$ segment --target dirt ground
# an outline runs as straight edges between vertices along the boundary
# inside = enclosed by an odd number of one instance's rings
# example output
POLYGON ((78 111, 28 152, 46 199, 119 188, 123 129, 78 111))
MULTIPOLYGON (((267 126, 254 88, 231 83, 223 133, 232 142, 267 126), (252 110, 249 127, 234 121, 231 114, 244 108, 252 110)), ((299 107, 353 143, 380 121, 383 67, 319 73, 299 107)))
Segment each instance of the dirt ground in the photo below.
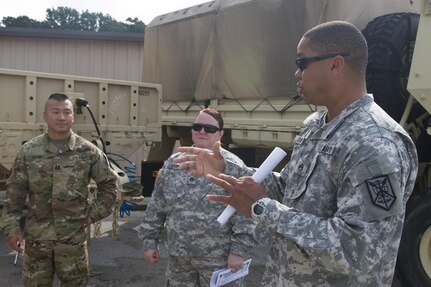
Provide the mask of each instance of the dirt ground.
MULTIPOLYGON (((112 238, 112 217, 107 218, 102 221, 101 237, 91 239, 89 248, 90 254, 91 275, 88 287, 157 287, 164 286, 165 282, 165 273, 167 262, 167 252, 165 246, 161 245, 161 262, 156 265, 146 264, 143 259, 142 242, 137 236, 137 228, 143 215, 143 211, 132 211, 130 216, 126 216, 119 219, 120 226, 118 239, 112 238)), ((1 282, 0 286, 17 287, 23 286, 20 273, 22 265, 22 257, 19 258, 17 265, 13 267, 14 253, 10 251, 4 240, 3 236, 0 235, 0 266, 1 282)), ((266 259, 267 247, 260 247, 253 251, 250 272, 245 279, 245 286, 258 286, 264 271, 264 264, 266 259)), ((59 286, 57 279, 54 286, 59 286)))
MULTIPOLYGON (((137 228, 143 215, 143 211, 132 211, 130 215, 119 219, 119 238, 115 240, 112 236, 112 216, 102 220, 101 235, 99 238, 92 238, 90 242, 90 255, 91 275, 88 286, 91 287, 157 287, 164 286, 165 282, 165 271, 167 263, 167 252, 165 247, 162 243, 161 250, 161 262, 156 265, 146 264, 143 259, 142 242, 137 236, 137 228)), ((23 287, 20 274, 22 259, 20 256, 16 267, 13 265, 14 255, 7 246, 2 235, 0 235, 0 286, 17 287, 23 287)), ((259 286, 264 270, 268 246, 260 246, 251 253, 252 262, 249 273, 245 278, 244 282, 246 287, 255 287, 259 286)), ((392 287, 401 287, 398 281, 395 280, 392 287)), ((56 280, 54 286, 57 287, 61 284, 56 280)))

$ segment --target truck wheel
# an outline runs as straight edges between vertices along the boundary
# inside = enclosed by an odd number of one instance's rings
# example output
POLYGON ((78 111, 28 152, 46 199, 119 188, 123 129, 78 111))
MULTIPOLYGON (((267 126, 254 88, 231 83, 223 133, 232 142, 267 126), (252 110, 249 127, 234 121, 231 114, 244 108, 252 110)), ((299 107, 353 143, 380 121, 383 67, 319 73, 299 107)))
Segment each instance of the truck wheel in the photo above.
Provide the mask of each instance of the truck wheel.
POLYGON ((400 278, 404 286, 420 287, 421 286, 431 286, 431 190, 427 190, 423 195, 413 199, 413 201, 408 203, 403 233, 398 254, 397 265, 397 274, 400 278))
POLYGON ((371 21, 362 32, 367 41, 369 54, 366 75, 367 91, 373 94, 376 102, 393 118, 398 122, 401 118, 409 96, 409 93, 406 88, 417 31, 419 15, 411 13, 395 13, 378 17, 371 21))

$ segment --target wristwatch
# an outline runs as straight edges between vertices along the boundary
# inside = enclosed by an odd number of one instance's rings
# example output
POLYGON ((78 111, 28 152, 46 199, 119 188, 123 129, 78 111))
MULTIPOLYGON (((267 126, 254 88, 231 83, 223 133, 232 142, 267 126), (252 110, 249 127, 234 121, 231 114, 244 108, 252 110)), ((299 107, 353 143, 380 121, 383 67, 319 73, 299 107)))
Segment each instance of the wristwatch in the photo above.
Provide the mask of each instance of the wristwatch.
POLYGON ((252 204, 251 209, 252 218, 255 219, 259 219, 262 215, 264 212, 266 205, 272 200, 268 198, 261 198, 254 203, 252 204))

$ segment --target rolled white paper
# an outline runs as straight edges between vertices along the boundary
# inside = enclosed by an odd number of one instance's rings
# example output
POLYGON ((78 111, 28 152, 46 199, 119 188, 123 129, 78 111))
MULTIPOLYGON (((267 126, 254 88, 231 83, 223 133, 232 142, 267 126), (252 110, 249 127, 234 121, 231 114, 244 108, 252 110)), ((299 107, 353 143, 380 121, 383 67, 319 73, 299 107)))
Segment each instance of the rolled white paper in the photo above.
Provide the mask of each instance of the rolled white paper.
MULTIPOLYGON (((277 165, 283 158, 287 155, 285 151, 278 147, 275 147, 274 149, 261 165, 255 172, 252 177, 257 183, 261 183, 265 178, 277 165)), ((222 213, 216 220, 223 226, 228 220, 236 211, 234 207, 228 205, 222 213)))

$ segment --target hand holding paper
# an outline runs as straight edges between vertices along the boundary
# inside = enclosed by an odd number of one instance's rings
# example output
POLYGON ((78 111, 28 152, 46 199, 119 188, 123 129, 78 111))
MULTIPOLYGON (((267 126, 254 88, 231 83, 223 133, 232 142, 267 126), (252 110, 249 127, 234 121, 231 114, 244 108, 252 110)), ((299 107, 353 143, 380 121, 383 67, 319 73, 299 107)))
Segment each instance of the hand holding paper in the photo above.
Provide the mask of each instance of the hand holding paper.
POLYGON ((241 278, 249 274, 249 269, 252 259, 247 259, 249 260, 244 261, 244 265, 241 269, 236 272, 231 271, 229 268, 226 268, 214 271, 211 278, 210 283, 210 287, 217 287, 225 285, 231 282, 241 278))
MULTIPOLYGON (((286 155, 286 152, 277 146, 265 160, 252 176, 253 180, 259 183, 261 183, 264 179, 277 165, 286 155)), ((229 205, 218 218, 217 221, 223 226, 228 220, 235 212, 235 208, 229 205)))

